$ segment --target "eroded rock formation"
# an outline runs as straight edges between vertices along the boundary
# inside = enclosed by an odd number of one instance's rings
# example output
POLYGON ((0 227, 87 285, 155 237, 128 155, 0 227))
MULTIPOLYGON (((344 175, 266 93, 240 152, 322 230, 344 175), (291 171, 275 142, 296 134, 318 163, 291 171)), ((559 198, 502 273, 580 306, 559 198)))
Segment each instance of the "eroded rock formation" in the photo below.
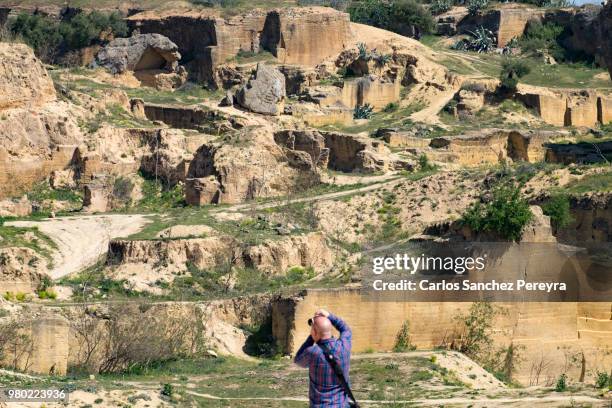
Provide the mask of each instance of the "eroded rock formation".
POLYGON ((214 10, 179 12, 147 12, 136 14, 128 19, 131 27, 143 33, 159 33, 165 35, 178 45, 180 52, 187 61, 192 61, 189 65, 190 71, 196 79, 216 85, 220 83, 215 68, 242 52, 252 52, 269 51, 283 64, 292 64, 315 65, 338 54, 350 39, 349 15, 329 8, 312 7, 314 8, 286 8, 267 11, 258 9, 236 16, 223 18, 214 10))
POLYGON ((119 38, 112 41, 106 46, 100 50, 96 57, 96 64, 108 69, 114 74, 119 74, 129 71, 133 71, 135 76, 145 85, 154 87, 158 89, 174 89, 182 85, 186 80, 187 75, 184 67, 179 67, 178 63, 181 58, 177 45, 161 34, 136 34, 129 38, 119 38))
POLYGON ((57 100, 53 82, 40 61, 35 56, 31 49, 24 44, 10 43, 0 43, 0 88, 3 92, 0 96, 0 111, 12 108, 23 108, 42 107, 47 103, 57 100))

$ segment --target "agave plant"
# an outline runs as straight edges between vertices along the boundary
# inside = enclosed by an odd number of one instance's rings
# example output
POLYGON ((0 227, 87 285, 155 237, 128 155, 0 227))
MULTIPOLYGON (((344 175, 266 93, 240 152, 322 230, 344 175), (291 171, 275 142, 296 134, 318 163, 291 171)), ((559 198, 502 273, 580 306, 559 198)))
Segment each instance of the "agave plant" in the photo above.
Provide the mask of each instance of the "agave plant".
POLYGON ((381 66, 385 66, 387 64, 391 61, 392 57, 390 54, 376 54, 374 57, 375 60, 377 64, 381 66))
POLYGON ((468 41, 468 50, 475 51, 479 53, 485 53, 493 51, 496 47, 496 39, 495 35, 492 31, 480 26, 474 32, 470 32, 473 38, 468 41))
POLYGON ((480 53, 485 53, 493 51, 496 47, 496 37, 493 32, 481 26, 473 32, 469 32, 472 38, 468 39, 464 39, 457 42, 450 48, 461 51, 474 51, 480 53))
POLYGON ((354 113, 353 115, 354 119, 370 119, 373 113, 373 108, 370 104, 367 104, 358 106, 354 109, 354 113))
POLYGON ((368 59, 368 54, 367 47, 365 43, 358 43, 357 45, 359 53, 359 58, 366 60, 368 59))

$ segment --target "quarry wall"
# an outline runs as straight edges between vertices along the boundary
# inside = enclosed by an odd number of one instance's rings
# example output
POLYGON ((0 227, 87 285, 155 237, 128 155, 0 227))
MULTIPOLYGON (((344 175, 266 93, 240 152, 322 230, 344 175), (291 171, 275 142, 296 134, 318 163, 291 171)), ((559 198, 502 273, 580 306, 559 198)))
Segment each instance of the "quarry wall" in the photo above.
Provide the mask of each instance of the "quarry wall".
MULTIPOLYGON (((418 349, 431 349, 440 345, 451 336, 457 325, 456 316, 468 313, 471 302, 379 302, 365 301, 358 289, 335 289, 331 290, 309 290, 292 299, 286 299, 273 305, 273 333, 284 351, 294 354, 309 334, 309 328, 306 322, 318 308, 326 308, 346 320, 353 330, 353 351, 357 353, 371 351, 391 351, 398 333, 405 321, 409 321, 411 341, 418 349)), ((612 357, 606 352, 612 344, 612 303, 567 303, 496 303, 504 312, 496 317, 493 327, 493 335, 496 347, 519 346, 522 360, 518 365, 513 378, 523 384, 535 383, 536 379, 532 371, 536 365, 544 362, 547 368, 540 375, 539 382, 543 383, 556 377, 563 371, 567 356, 584 356, 586 370, 602 369, 612 363, 612 357)), ((568 368, 568 376, 578 380, 582 371, 582 364, 568 368)))

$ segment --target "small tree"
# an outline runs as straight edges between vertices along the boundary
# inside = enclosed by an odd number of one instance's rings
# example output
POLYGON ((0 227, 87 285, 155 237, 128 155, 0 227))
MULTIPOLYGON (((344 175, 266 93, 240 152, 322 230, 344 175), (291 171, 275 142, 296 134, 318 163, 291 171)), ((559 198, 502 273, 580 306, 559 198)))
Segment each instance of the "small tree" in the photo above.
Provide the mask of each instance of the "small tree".
POLYGON ((558 230, 567 227, 573 220, 570 210, 569 196, 564 195, 555 195, 546 203, 542 207, 544 214, 550 217, 552 226, 558 230))
POLYGON ((463 216, 462 222, 476 232, 492 232, 497 234, 502 238, 513 241, 519 241, 525 226, 533 217, 528 203, 522 196, 520 187, 517 183, 511 182, 507 182, 499 185, 493 189, 491 200, 484 204, 479 201, 473 204, 463 216))
POLYGON ((402 325, 398 333, 397 332, 395 343, 393 349, 394 352, 400 352, 411 351, 416 349, 415 345, 411 344, 409 329, 409 322, 407 319, 402 325))
POLYGON ((500 75, 501 87, 502 91, 513 93, 515 92, 520 78, 524 77, 530 73, 530 69, 528 65, 523 61, 518 59, 506 59, 502 64, 502 69, 500 75))

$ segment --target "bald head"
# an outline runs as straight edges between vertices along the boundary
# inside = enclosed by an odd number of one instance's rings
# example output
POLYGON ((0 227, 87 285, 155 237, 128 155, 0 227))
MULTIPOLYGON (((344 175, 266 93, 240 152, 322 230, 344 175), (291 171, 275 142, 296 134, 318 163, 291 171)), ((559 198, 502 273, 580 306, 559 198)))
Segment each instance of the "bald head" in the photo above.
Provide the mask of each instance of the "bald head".
POLYGON ((313 320, 312 330, 313 332, 313 338, 316 338, 316 341, 320 340, 324 340, 332 337, 332 324, 330 320, 326 317, 322 316, 316 316, 313 320))

